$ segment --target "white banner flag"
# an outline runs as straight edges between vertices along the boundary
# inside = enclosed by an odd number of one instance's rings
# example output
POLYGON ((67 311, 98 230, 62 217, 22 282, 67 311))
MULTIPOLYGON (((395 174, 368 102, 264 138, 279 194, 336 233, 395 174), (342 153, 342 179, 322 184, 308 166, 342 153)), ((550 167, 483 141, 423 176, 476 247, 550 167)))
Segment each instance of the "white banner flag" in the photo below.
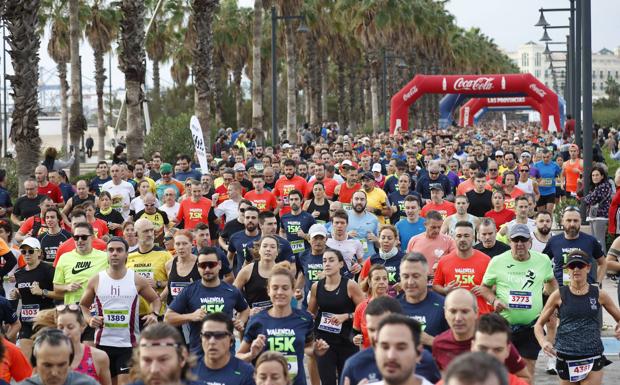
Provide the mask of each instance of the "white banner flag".
POLYGON ((190 123, 190 128, 193 140, 195 147, 195 151, 200 164, 201 172, 204 174, 209 174, 209 170, 208 163, 206 156, 206 152, 204 139, 201 127, 198 119, 196 116, 192 116, 190 123))

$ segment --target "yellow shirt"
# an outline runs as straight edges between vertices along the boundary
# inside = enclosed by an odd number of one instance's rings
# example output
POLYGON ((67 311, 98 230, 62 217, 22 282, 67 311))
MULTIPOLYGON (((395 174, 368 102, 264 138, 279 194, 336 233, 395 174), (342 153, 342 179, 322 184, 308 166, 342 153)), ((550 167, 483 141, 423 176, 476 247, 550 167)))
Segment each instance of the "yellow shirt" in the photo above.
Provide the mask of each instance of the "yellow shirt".
POLYGON ((224 183, 223 177, 218 177, 213 181, 214 187, 214 189, 216 189, 221 185, 224 183))
MULTIPOLYGON (((154 194, 156 193, 156 185, 154 180, 148 177, 143 177, 142 181, 143 180, 146 180, 149 184, 149 191, 154 194)), ((139 186, 140 181, 135 178, 133 179, 139 186)))
MULTIPOLYGON (((509 168, 503 165, 502 165, 498 167, 498 175, 503 177, 503 176, 506 171, 510 171, 517 172, 517 166, 515 165, 516 166, 512 169, 509 169, 509 168)), ((518 175, 517 178, 518 180, 518 175)))
MULTIPOLYGON (((172 255, 168 251, 156 246, 150 251, 146 253, 142 253, 138 250, 129 254, 126 267, 133 270, 140 275, 146 278, 150 278, 156 281, 167 281, 168 277, 166 271, 165 266, 168 261, 172 259, 172 255)), ((150 311, 149 304, 142 296, 140 299, 140 315, 147 315, 150 311)), ((163 287, 155 289, 158 294, 161 294, 165 287, 164 285, 163 287)), ((162 305, 162 309, 158 309, 160 314, 163 309, 163 303, 162 305)))
MULTIPOLYGON (((387 206, 387 196, 385 192, 381 189, 375 187, 370 193, 366 192, 367 198, 367 207, 371 209, 379 209, 384 210, 387 206)), ((385 224, 389 223, 384 216, 377 216, 379 224, 385 224)))

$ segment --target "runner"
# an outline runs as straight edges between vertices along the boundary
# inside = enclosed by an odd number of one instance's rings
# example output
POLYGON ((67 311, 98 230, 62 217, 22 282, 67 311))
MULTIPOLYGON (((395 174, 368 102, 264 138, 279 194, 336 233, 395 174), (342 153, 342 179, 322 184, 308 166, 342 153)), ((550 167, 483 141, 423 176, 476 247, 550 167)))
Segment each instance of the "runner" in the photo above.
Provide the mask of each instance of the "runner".
POLYGON ((190 179, 189 183, 192 185, 189 188, 191 196, 181 201, 179 211, 177 217, 172 221, 176 227, 180 227, 181 222, 183 224, 182 228, 191 230, 199 223, 204 223, 209 224, 214 222, 216 218, 212 205, 212 201, 202 196, 202 187, 199 181, 190 179))
POLYGON ((305 201, 302 208, 306 212, 310 213, 317 223, 325 224, 329 219, 329 209, 331 202, 326 196, 324 183, 316 181, 312 186, 311 192, 305 201))
POLYGON ((284 160, 284 177, 277 180, 272 191, 279 200, 278 206, 280 206, 279 214, 282 216, 290 212, 291 208, 288 199, 289 193, 294 190, 298 191, 304 196, 307 190, 307 183, 305 179, 295 174, 295 162, 291 159, 284 160))
POLYGON ((95 345, 110 357, 110 371, 114 385, 127 383, 132 350, 136 345, 139 335, 139 324, 141 320, 145 326, 156 322, 160 314, 161 303, 159 298, 146 279, 140 274, 126 267, 128 256, 128 244, 123 238, 113 237, 107 243, 108 268, 90 279, 79 304, 86 315, 86 323, 95 330, 95 345), (140 318, 137 305, 139 297, 148 304, 149 313, 140 318), (89 310, 95 303, 96 315, 91 314, 89 310))
POLYGON ((290 382, 289 377, 288 362, 284 355, 278 352, 266 351, 259 356, 259 357, 256 361, 254 374, 254 378, 256 382, 256 385, 288 385, 290 382))
POLYGON ((71 212, 75 207, 80 205, 87 201, 96 202, 96 196, 89 193, 88 185, 86 180, 78 180, 76 184, 76 194, 67 200, 62 212, 63 214, 69 216, 71 212))
POLYGON ((112 179, 109 173, 109 167, 106 161, 99 161, 95 169, 96 175, 90 182, 88 187, 90 192, 96 196, 100 195, 101 188, 104 184, 112 179))
POLYGON ((296 190, 291 190, 288 195, 288 201, 290 208, 289 213, 281 215, 281 221, 282 227, 280 231, 280 235, 289 241, 294 254, 298 255, 304 252, 309 246, 307 239, 308 237, 307 233, 312 225, 316 223, 316 218, 308 212, 302 210, 302 204, 303 196, 301 192, 296 190))
POLYGON ((320 224, 311 225, 308 234, 310 241, 310 249, 306 250, 296 259, 297 267, 298 274, 295 286, 295 298, 302 301, 303 308, 307 308, 307 298, 313 283, 318 281, 322 276, 323 266, 323 254, 326 249, 326 242, 328 234, 324 226, 320 224))
POLYGON ((244 220, 245 230, 237 232, 231 235, 228 245, 228 252, 227 256, 230 266, 232 266, 234 275, 237 275, 242 268, 253 260, 250 250, 252 249, 254 242, 260 239, 261 235, 258 223, 259 209, 253 206, 247 206, 244 211, 244 220))
MULTIPOLYGON (((59 245, 57 250, 55 259, 53 265, 57 267, 59 259, 66 253, 76 250, 77 246, 76 239, 72 237, 67 240, 59 245)), ((72 213, 71 220, 71 226, 73 233, 80 223, 87 224, 86 215, 84 211, 79 209, 75 209, 72 213)), ((99 250, 106 250, 106 243, 102 240, 93 236, 91 240, 92 248, 99 250)))
POLYGON ((481 221, 478 231, 478 239, 479 241, 473 248, 482 252, 492 258, 510 249, 510 246, 497 240, 497 226, 492 218, 484 217, 481 221))
POLYGON ((505 201, 506 197, 505 193, 501 187, 493 191, 492 199, 493 209, 486 212, 483 216, 490 218, 494 220, 496 226, 496 230, 499 231, 500 227, 506 223, 509 222, 515 218, 515 212, 505 207, 505 201))
POLYGON ((254 261, 250 263, 240 270, 234 281, 233 285, 243 293, 246 301, 252 310, 251 315, 255 314, 266 308, 271 307, 271 303, 268 293, 267 282, 273 271, 276 264, 275 260, 278 254, 279 248, 278 240, 273 236, 268 235, 262 237, 259 241, 255 242, 253 251, 254 257, 254 261))
MULTIPOLYGON (((172 255, 168 251, 154 244, 154 226, 148 219, 142 218, 136 222, 134 226, 138 236, 138 249, 127 256, 126 267, 144 278, 150 287, 154 289, 159 297, 169 282, 165 265, 172 259, 172 255)), ((139 305, 140 324, 141 330, 145 325, 142 319, 153 311, 161 315, 163 311, 163 305, 159 308, 151 309, 149 302, 144 298, 140 298, 139 305)))
POLYGON ((250 201, 254 206, 258 207, 261 212, 266 212, 270 211, 277 215, 279 209, 277 203, 275 195, 272 192, 265 189, 265 182, 264 175, 259 173, 260 174, 255 174, 252 178, 252 182, 254 190, 249 191, 244 195, 244 199, 250 201))
POLYGON ((273 271, 268 283, 269 296, 273 305, 272 309, 264 310, 252 317, 245 330, 244 336, 236 356, 246 362, 250 362, 257 358, 264 350, 276 351, 285 355, 289 369, 289 377, 293 385, 306 385, 306 378, 303 360, 305 350, 312 351, 312 355, 319 356, 324 355, 330 347, 326 342, 320 339, 314 339, 312 315, 306 311, 292 308, 290 303, 294 293, 294 278, 288 269, 281 268, 273 271))
POLYGON ((15 273, 15 289, 9 294, 9 299, 14 300, 21 299, 21 307, 20 314, 21 328, 18 337, 18 345, 26 357, 30 358, 32 349, 32 338, 34 321, 39 311, 53 308, 54 304, 53 300, 61 300, 63 297, 55 292, 53 284, 54 270, 50 264, 42 263, 42 252, 40 243, 37 239, 30 237, 25 239, 20 246, 20 251, 26 263, 25 267, 18 269, 15 273))
POLYGON ((599 323, 599 313, 602 306, 614 319, 618 323, 615 328, 615 337, 620 339, 620 311, 608 294, 588 282, 591 257, 582 251, 576 250, 569 252, 565 266, 569 269, 570 282, 551 294, 535 326, 535 334, 546 355, 557 357, 556 369, 562 385, 573 383, 601 385, 603 378, 603 368, 611 363, 603 354, 604 349, 601 340, 601 333, 599 323), (557 309, 560 321, 555 342, 551 338, 545 337, 543 327, 557 309))
POLYGON ((52 384, 75 385, 96 385, 100 383, 89 376, 70 369, 74 353, 71 340, 59 330, 55 329, 45 329, 37 337, 34 343, 33 357, 33 361, 37 374, 20 383, 20 385, 48 385, 52 384))
POLYGON ((425 348, 430 352, 435 337, 445 331, 449 328, 444 315, 444 297, 429 289, 428 274, 428 263, 426 258, 421 253, 411 252, 406 255, 403 259, 400 266, 400 281, 403 292, 397 298, 402 308, 402 313, 414 319, 420 323, 422 331, 421 334, 421 341, 425 348))
POLYGON ((537 212, 534 219, 536 227, 532 233, 532 250, 540 252, 543 252, 547 244, 551 237, 551 230, 553 219, 551 213, 542 210, 537 212))
POLYGON ((492 199, 493 194, 489 185, 487 186, 486 175, 483 171, 478 171, 474 178, 474 182, 473 189, 469 191, 465 194, 469 202, 467 212, 479 218, 484 217, 485 213, 493 208, 492 199))
POLYGON ((551 160, 553 154, 545 147, 542 152, 543 160, 533 164, 538 169, 540 173, 539 187, 540 197, 537 203, 537 210, 545 210, 549 212, 553 212, 556 196, 556 179, 561 173, 561 169, 556 163, 551 160))
POLYGON ((52 263, 55 261, 58 248, 60 244, 71 238, 71 233, 66 230, 61 228, 60 225, 62 219, 60 212, 57 208, 49 208, 44 215, 46 228, 46 232, 37 237, 41 244, 42 258, 45 262, 52 263))
POLYGON ((406 253, 408 242, 411 238, 425 231, 425 219, 420 216, 421 200, 415 196, 409 194, 404 200, 404 210, 406 217, 396 222, 395 226, 399 235, 400 250, 406 253))
POLYGON ((330 347, 329 351, 317 359, 318 366, 322 384, 329 385, 334 385, 338 383, 338 379, 347 358, 359 350, 349 339, 352 329, 353 314, 356 306, 363 301, 364 295, 358 284, 341 276, 341 270, 345 265, 344 258, 338 250, 327 249, 323 254, 323 271, 324 277, 312 285, 308 302, 308 309, 314 316, 314 327, 316 335, 328 343, 330 347))
POLYGON ((471 214, 468 213, 469 203, 468 198, 464 195, 457 195, 455 198, 456 213, 453 214, 446 217, 444 222, 442 226, 441 233, 450 235, 451 237, 455 237, 455 228, 457 223, 461 221, 465 221, 471 224, 474 230, 474 240, 476 231, 479 225, 480 219, 471 214))
POLYGON ((474 237, 474 229, 470 222, 461 221, 456 223, 455 232, 456 250, 442 257, 438 263, 433 282, 433 290, 439 294, 446 295, 457 286, 469 290, 477 297, 478 303, 478 310, 479 316, 493 311, 481 294, 481 288, 482 280, 486 271, 491 258, 480 251, 472 248, 474 237))
POLYGON ((101 186, 100 191, 106 191, 110 194, 112 202, 112 208, 122 214, 124 219, 129 219, 129 208, 131 199, 133 199, 135 195, 134 187, 128 182, 122 179, 122 170, 120 164, 115 164, 110 168, 110 172, 112 179, 101 186))
POLYGON ((60 305, 56 310, 55 316, 56 320, 55 326, 65 334, 71 341, 73 348, 73 358, 70 364, 71 369, 77 372, 89 376, 102 385, 108 385, 113 384, 110 373, 110 360, 104 351, 81 342, 81 336, 87 326, 80 308, 78 305, 73 304, 71 305, 60 305))
MULTIPOLYGON (((112 197, 108 191, 102 191, 99 195, 98 204, 99 206, 95 213, 95 217, 102 220, 107 224, 108 232, 111 234, 119 235, 121 232, 121 228, 125 220, 120 212, 117 211, 112 208, 112 197)), ((72 214, 73 217, 73 211, 72 214)))
POLYGON ((428 258, 429 275, 433 277, 437 262, 442 256, 451 253, 456 247, 453 239, 446 235, 440 234, 440 230, 443 224, 443 217, 438 211, 431 211, 427 213, 425 224, 426 231, 410 239, 407 246, 407 253, 414 252, 419 252, 428 258))
POLYGON ((338 210, 333 213, 331 237, 327 239, 326 243, 327 247, 341 251, 345 259, 346 265, 350 275, 351 276, 358 274, 361 270, 362 264, 363 262, 364 248, 359 239, 348 239, 349 235, 347 231, 349 219, 349 215, 343 210, 338 210))
POLYGON ((485 273, 481 293, 486 299, 510 324, 513 330, 513 343, 525 360, 530 374, 533 376, 537 358, 541 348, 535 339, 533 327, 543 307, 543 294, 550 295, 557 287, 557 282, 554 278, 550 259, 545 255, 531 250, 531 234, 529 228, 522 224, 515 224, 510 231, 511 250, 504 253, 492 259, 485 273))
POLYGON ((198 363, 192 370, 193 374, 197 377, 198 381, 221 384, 222 385, 255 385, 253 377, 254 368, 249 364, 235 357, 230 350, 230 346, 235 344, 234 331, 234 327, 233 323, 229 317, 222 313, 212 313, 207 315, 202 325, 201 333, 202 349, 205 354, 198 358, 198 363))
POLYGON ((439 212, 444 220, 449 216, 456 213, 456 209, 455 205, 451 202, 444 200, 444 192, 442 184, 438 183, 432 183, 429 185, 430 193, 430 200, 428 200, 422 209, 420 213, 421 216, 426 218, 428 213, 431 211, 435 211, 439 212))
POLYGON ((141 333, 140 338, 136 352, 135 366, 132 372, 131 379, 134 380, 130 385, 148 385, 179 384, 188 383, 191 377, 191 363, 187 349, 184 344, 182 335, 174 328, 169 325, 162 323, 156 323, 144 329, 141 333), (153 362, 160 363, 154 366, 153 362))
POLYGON ((229 318, 233 319, 233 311, 238 311, 234 322, 236 330, 243 330, 248 318, 250 310, 242 294, 233 286, 220 280, 218 273, 221 268, 221 263, 214 248, 207 247, 200 250, 197 264, 202 280, 194 282, 181 291, 168 308, 165 314, 165 321, 174 327, 189 323, 190 329, 190 351, 197 354, 201 349, 201 341, 200 337, 201 323, 208 313, 224 312, 229 318))
POLYGON ((341 173, 346 179, 345 183, 340 184, 335 187, 334 194, 334 200, 338 199, 337 200, 342 203, 345 210, 350 210, 352 207, 351 203, 352 199, 353 193, 361 189, 361 184, 357 182, 358 180, 358 170, 350 165, 348 165, 343 162, 343 164, 341 167, 341 173))
POLYGON ((39 205, 39 211, 38 213, 28 217, 20 224, 19 229, 15 235, 16 241, 21 242, 26 238, 31 236, 35 238, 47 231, 45 224, 45 214, 47 210, 55 207, 53 200, 47 196, 43 196, 40 200, 39 205))
POLYGON ((201 279, 201 276, 197 266, 197 256, 192 253, 192 245, 193 237, 192 233, 186 230, 180 230, 175 233, 173 237, 175 254, 173 258, 166 263, 165 267, 168 278, 167 287, 160 295, 160 299, 168 305, 182 292, 184 288, 192 283, 201 279))
POLYGON ((398 232, 393 225, 381 225, 379 232, 379 252, 367 259, 364 263, 358 279, 360 285, 364 291, 367 286, 367 278, 372 265, 379 264, 384 266, 388 273, 388 280, 390 295, 395 296, 400 286, 398 284, 400 280, 399 269, 404 253, 397 247, 398 237, 398 232))
POLYGON ((352 342, 357 346, 363 348, 368 348, 370 344, 366 322, 364 315, 369 302, 379 297, 388 295, 388 290, 389 286, 388 281, 388 272, 385 266, 378 264, 374 264, 369 270, 367 274, 366 286, 367 298, 356 306, 353 317, 353 331, 355 335, 352 342))
POLYGON ((354 193, 352 199, 352 210, 348 211, 348 219, 347 232, 348 236, 361 242, 364 251, 363 258, 365 260, 376 253, 375 246, 378 246, 378 238, 379 220, 377 216, 367 209, 367 196, 365 191, 361 190, 354 193))

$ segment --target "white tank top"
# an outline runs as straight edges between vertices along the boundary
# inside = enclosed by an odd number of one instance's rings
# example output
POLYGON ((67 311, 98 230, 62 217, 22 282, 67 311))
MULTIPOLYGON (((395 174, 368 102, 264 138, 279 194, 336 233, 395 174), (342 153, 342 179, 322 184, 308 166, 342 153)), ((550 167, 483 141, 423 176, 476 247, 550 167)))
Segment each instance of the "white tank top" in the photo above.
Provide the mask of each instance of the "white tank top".
POLYGON ((539 252, 543 253, 542 252, 545 248, 547 244, 548 243, 544 243, 538 240, 534 233, 535 232, 531 232, 532 238, 532 243, 531 250, 533 250, 539 252))
POLYGON ((534 190, 533 189, 533 185, 532 180, 528 178, 529 179, 525 182, 519 182, 516 186, 527 194, 533 194, 534 190))
POLYGON ((118 280, 112 279, 105 270, 99 273, 99 281, 95 296, 95 302, 98 315, 103 317, 103 326, 95 331, 95 341, 96 345, 120 347, 136 347, 139 333, 139 297, 135 282, 135 274, 133 270, 128 269, 124 277, 118 280))

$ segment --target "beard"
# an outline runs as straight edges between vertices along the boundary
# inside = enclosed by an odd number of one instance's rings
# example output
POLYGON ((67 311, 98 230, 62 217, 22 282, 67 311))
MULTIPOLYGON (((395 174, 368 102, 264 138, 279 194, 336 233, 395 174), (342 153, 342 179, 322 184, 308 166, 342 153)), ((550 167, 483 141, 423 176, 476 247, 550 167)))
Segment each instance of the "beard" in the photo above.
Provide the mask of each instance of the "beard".
POLYGON ((537 228, 538 232, 542 235, 548 235, 550 233, 551 229, 550 227, 545 227, 541 228, 537 228))
POLYGON ((353 205, 353 209, 357 214, 364 212, 365 208, 365 206, 360 204, 355 204, 357 205, 353 205))

